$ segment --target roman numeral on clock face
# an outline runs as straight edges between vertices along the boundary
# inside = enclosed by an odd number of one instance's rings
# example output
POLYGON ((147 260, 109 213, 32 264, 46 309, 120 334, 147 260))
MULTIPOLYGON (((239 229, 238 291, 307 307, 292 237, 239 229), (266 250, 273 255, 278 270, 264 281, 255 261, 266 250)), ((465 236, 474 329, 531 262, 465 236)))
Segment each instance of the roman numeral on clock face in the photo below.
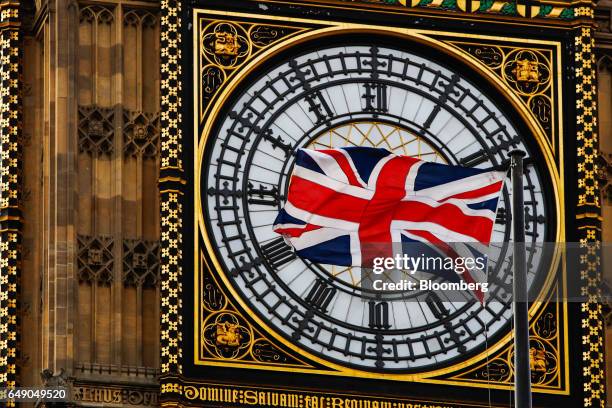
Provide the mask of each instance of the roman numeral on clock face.
POLYGON ((380 83, 372 82, 368 82, 363 85, 364 89, 364 93, 362 97, 365 103, 364 112, 388 112, 387 99, 387 85, 380 83))
POLYGON ((290 247, 285 243, 283 238, 279 237, 261 246, 261 250, 263 251, 264 257, 268 262, 274 269, 278 269, 282 266, 290 262, 296 258, 296 256, 291 247, 290 247))
POLYGON ((506 225, 510 220, 510 215, 505 208, 501 207, 502 208, 498 208, 495 221, 496 224, 506 225))
POLYGON ((463 166, 468 167, 473 167, 478 165, 487 161, 489 156, 486 150, 482 149, 478 151, 460 159, 459 163, 463 166))
POLYGON ((371 301, 368 302, 369 318, 369 327, 379 329, 387 329, 391 327, 389 323, 389 306, 387 302, 378 302, 371 301))
POLYGON ((275 186, 267 187, 260 183, 258 188, 253 183, 249 182, 247 187, 248 203, 250 204, 254 204, 270 206, 276 206, 279 202, 279 195, 278 190, 275 186))
POLYGON ((316 91, 305 96, 305 99, 309 105, 309 111, 315 114, 316 118, 316 124, 322 123, 326 121, 333 116, 333 112, 325 98, 322 95, 320 91, 316 91))
POLYGON ((446 308, 442 301, 436 293, 431 292, 426 296, 425 301, 427 305, 436 319, 440 320, 444 318, 449 315, 450 311, 446 308))
POLYGON ((325 313, 336 292, 336 288, 329 285, 325 280, 321 279, 317 279, 305 299, 312 307, 324 313, 325 313))

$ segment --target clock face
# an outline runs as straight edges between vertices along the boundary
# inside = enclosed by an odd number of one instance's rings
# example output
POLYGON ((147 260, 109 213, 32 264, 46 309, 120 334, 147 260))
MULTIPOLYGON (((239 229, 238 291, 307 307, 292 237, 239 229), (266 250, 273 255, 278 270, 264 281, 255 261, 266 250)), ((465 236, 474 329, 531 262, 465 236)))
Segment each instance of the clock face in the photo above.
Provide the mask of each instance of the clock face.
MULTIPOLYGON (((505 187, 493 233, 488 275, 492 287, 484 307, 465 292, 465 299, 447 299, 443 292, 418 291, 384 298, 370 289, 368 272, 360 269, 316 264, 299 258, 272 229, 272 224, 284 201, 297 147, 328 148, 347 146, 373 146, 435 162, 482 168, 506 165, 509 151, 518 148, 526 151, 525 193, 527 241, 535 243, 551 240, 555 216, 546 204, 551 183, 544 168, 496 103, 472 82, 443 65, 409 51, 389 45, 359 44, 314 48, 261 70, 253 80, 242 85, 214 134, 208 137, 201 164, 202 194, 200 198, 206 229, 226 278, 250 309, 291 343, 327 361, 364 370, 383 372, 413 372, 436 368, 467 357, 505 328, 510 320, 511 267, 509 253, 500 243, 510 240, 510 192, 505 187)), ((537 249, 528 254, 529 286, 535 291, 550 267, 537 249)))

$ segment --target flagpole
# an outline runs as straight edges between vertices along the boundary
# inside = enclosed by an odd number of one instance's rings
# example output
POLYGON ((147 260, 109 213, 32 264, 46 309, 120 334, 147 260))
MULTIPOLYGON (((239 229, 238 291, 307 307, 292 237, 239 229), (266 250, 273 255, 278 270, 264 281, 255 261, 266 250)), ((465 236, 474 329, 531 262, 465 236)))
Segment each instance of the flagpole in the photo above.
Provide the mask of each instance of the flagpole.
POLYGON ((512 191, 512 214, 514 243, 513 248, 513 278, 514 312, 514 334, 515 408, 531 408, 531 383, 530 360, 529 326, 527 288, 525 234, 523 186, 523 159, 525 152, 518 150, 510 151, 511 165, 512 191))

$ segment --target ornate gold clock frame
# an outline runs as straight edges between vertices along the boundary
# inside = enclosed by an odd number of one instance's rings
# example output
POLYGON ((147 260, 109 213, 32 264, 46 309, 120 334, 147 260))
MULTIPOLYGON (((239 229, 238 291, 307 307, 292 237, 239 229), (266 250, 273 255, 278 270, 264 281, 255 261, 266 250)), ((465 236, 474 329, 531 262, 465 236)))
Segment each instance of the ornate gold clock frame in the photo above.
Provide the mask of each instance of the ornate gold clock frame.
MULTIPOLYGON (((246 76, 272 56, 306 41, 342 33, 378 33, 426 45, 461 62, 498 91, 502 99, 515 110, 538 143, 553 183, 558 224, 556 242, 575 241, 585 245, 599 240, 600 206, 598 200, 595 161, 597 145, 591 3, 554 3, 535 6, 508 2, 440 1, 347 3, 343 2, 242 2, 231 9, 204 0, 200 6, 187 6, 176 0, 162 1, 162 167, 160 177, 162 220, 162 319, 161 400, 163 406, 194 406, 407 407, 422 404, 433 406, 502 406, 513 386, 512 343, 510 333, 481 353, 455 365, 415 374, 379 374, 337 366, 307 353, 285 340, 254 314, 226 282, 206 232, 199 199, 201 158, 216 119, 225 103, 246 76), (356 394, 349 382, 374 385, 356 394), (287 381, 277 374, 289 372, 295 380, 287 381), (333 378, 339 378, 332 389, 325 386, 333 378), (425 391, 410 391, 415 382, 425 391)), ((581 260, 581 271, 569 270, 561 258, 547 281, 540 297, 531 307, 532 377, 536 405, 603 406, 604 396, 602 313, 598 303, 599 257, 597 249, 589 246, 581 260), (580 281, 587 301, 577 306, 566 303, 568 279, 580 281), (582 334, 577 339, 574 328, 580 327, 582 334)))

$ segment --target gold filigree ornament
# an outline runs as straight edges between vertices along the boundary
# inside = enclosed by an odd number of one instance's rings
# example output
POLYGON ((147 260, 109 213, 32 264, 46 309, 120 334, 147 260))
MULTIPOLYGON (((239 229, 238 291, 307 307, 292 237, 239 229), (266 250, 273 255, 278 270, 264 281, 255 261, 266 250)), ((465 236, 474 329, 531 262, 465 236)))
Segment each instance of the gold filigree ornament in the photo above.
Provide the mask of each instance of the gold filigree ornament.
POLYGON ((272 25, 251 25, 248 30, 249 38, 255 47, 265 47, 272 44, 295 31, 295 28, 284 27, 272 25))
POLYGON ((201 303, 203 316, 208 313, 213 313, 224 310, 228 307, 228 301, 218 286, 218 283, 208 274, 203 274, 202 281, 202 292, 201 303))
POLYGON ((504 60, 504 56, 505 54, 503 49, 497 46, 491 45, 487 45, 465 44, 463 47, 464 50, 475 57, 482 62, 488 67, 493 70, 500 68, 504 60))
POLYGON ((216 91, 226 79, 224 71, 215 65, 209 64, 203 68, 202 73, 202 80, 203 92, 207 95, 213 95, 216 91))
POLYGON ((238 25, 223 21, 219 22, 214 22, 206 26, 202 38, 201 48, 205 58, 209 63, 225 69, 233 69, 239 67, 247 58, 251 52, 251 45, 247 34, 242 27, 238 25))
POLYGON ((530 347, 530 368, 533 373, 539 373, 546 372, 547 370, 546 354, 545 350, 539 349, 535 347, 530 347))
MULTIPOLYGON (((531 381, 533 385, 542 386, 550 385, 558 379, 558 359, 553 345, 549 342, 540 338, 534 337, 530 337, 530 361, 531 381)), ((514 373, 514 348, 510 348, 508 352, 507 359, 511 369, 514 373)))
MULTIPOLYGON (((532 383, 534 392, 543 392, 563 389, 563 347, 559 325, 563 308, 559 300, 559 288, 558 286, 551 291, 545 306, 538 315, 531 318, 530 333, 530 363, 532 383)), ((497 384, 506 384, 512 386, 514 381, 514 346, 512 342, 508 342, 504 347, 490 355, 487 360, 480 363, 448 378, 461 383, 478 383, 490 385, 497 384)))
POLYGON ((198 33, 196 37, 200 46, 199 57, 200 75, 199 80, 200 98, 199 103, 200 121, 204 121, 206 111, 216 94, 245 63, 267 48, 288 37, 304 31, 303 27, 298 27, 270 24, 259 24, 241 21, 232 21, 209 19, 200 19, 198 23, 198 33))
POLYGON ((220 322, 216 324, 216 344, 220 346, 239 347, 243 337, 241 333, 239 324, 226 321, 224 322, 220 322))
POLYGON ((507 54, 502 71, 503 79, 520 94, 524 96, 532 96, 543 93, 550 85, 551 81, 551 73, 547 63, 546 57, 540 52, 536 50, 516 49, 507 54))
POLYGON ((539 83, 539 72, 538 65, 537 61, 533 61, 526 59, 521 60, 517 60, 516 65, 512 72, 514 73, 516 81, 521 82, 530 82, 539 83))
POLYGON ((238 37, 236 34, 225 32, 216 32, 215 34, 214 51, 215 55, 237 56, 240 48, 238 41, 238 37))
POLYGON ((554 63, 552 50, 544 48, 528 48, 516 46, 517 42, 509 42, 505 44, 479 43, 468 41, 453 41, 447 42, 475 58, 482 63, 511 88, 514 93, 523 101, 549 138, 551 146, 555 147, 555 130, 561 128, 560 123, 554 124, 554 111, 553 107, 556 96, 556 80, 552 75, 554 63))
POLYGON ((236 313, 227 311, 223 311, 218 313, 212 314, 204 321, 202 332, 202 344, 210 354, 222 359, 239 359, 249 352, 253 337, 253 333, 251 327, 236 313))

